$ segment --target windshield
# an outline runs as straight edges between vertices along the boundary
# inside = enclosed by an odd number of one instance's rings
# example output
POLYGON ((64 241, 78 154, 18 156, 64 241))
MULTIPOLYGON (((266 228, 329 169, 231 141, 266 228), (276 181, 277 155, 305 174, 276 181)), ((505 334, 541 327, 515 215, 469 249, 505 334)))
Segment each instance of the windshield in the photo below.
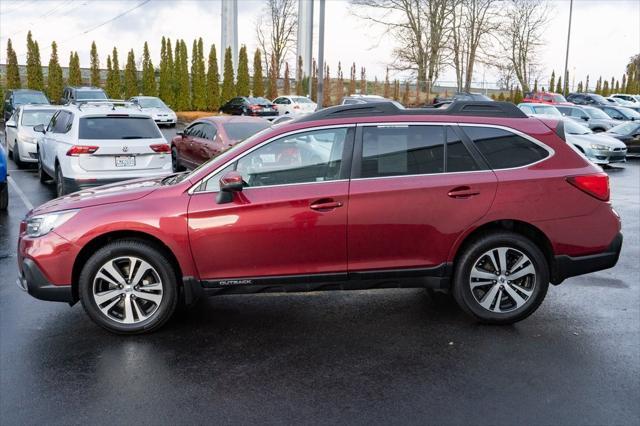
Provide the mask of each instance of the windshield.
POLYGON ((535 114, 549 115, 554 116, 562 116, 558 109, 553 106, 549 105, 535 105, 537 106, 532 106, 533 110, 534 110, 535 114))
POLYGON ((128 139, 148 139, 163 138, 155 123, 151 118, 145 117, 108 117, 86 117, 80 119, 79 130, 79 139, 87 139, 100 140, 115 139, 119 140, 128 139))
POLYGON ((260 122, 248 122, 228 123, 224 123, 223 127, 229 139, 234 140, 243 140, 268 127, 269 127, 270 123, 265 121, 264 123, 260 122))
POLYGON ((248 102, 251 104, 258 104, 263 105, 270 104, 271 102, 265 98, 261 97, 248 97, 248 102))
POLYGON ((168 108, 164 102, 158 98, 138 98, 138 104, 143 108, 168 108))
POLYGON ((54 110, 30 110, 28 111, 24 111, 22 115, 21 122, 22 126, 28 126, 33 127, 42 124, 48 124, 51 120, 51 118, 56 111, 54 110))
POLYGON ((601 104, 605 104, 609 103, 603 96, 596 94, 590 94, 589 96, 596 101, 601 104))
POLYGON ((583 107, 583 109, 591 118, 600 119, 610 119, 610 117, 605 113, 601 110, 596 108, 590 107, 583 107))
POLYGON ((564 96, 557 94, 555 94, 551 96, 554 102, 559 103, 566 103, 567 101, 564 97, 564 96))
POLYGON ((634 110, 629 108, 624 107, 620 107, 621 112, 628 118, 632 118, 636 120, 639 119, 640 119, 640 114, 634 110))
POLYGON ((292 97, 292 100, 297 103, 314 103, 309 98, 303 97, 292 97))
POLYGON ((635 123, 627 122, 614 127, 607 132, 609 132, 622 135, 626 135, 629 134, 635 130, 635 128, 639 126, 639 125, 635 123))
POLYGON ((590 129, 577 123, 572 120, 564 119, 564 126, 566 134, 579 135, 589 134, 594 133, 590 129))
POLYGON ((76 100, 106 100, 107 98, 106 94, 101 90, 77 90, 76 93, 76 100))
POLYGON ((13 95, 14 105, 31 104, 48 104, 50 103, 44 94, 39 92, 27 93, 22 93, 18 92, 13 95))

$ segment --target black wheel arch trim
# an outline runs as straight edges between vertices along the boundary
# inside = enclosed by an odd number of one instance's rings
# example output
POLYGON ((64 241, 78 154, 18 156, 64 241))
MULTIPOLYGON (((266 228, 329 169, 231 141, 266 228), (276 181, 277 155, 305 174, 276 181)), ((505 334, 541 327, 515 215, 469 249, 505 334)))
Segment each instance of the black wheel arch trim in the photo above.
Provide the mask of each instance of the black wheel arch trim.
POLYGON ((623 235, 619 232, 604 252, 583 256, 574 257, 566 255, 556 255, 552 266, 551 283, 556 285, 568 278, 589 273, 611 268, 617 264, 621 251, 623 239, 623 235))

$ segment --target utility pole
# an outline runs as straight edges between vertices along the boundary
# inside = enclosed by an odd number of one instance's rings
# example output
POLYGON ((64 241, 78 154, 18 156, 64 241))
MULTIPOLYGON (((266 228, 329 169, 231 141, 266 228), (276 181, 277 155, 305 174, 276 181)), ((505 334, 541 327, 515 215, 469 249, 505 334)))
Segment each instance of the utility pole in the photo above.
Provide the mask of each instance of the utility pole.
POLYGON ((231 47, 232 55, 232 59, 234 72, 237 72, 238 56, 238 22, 237 18, 238 14, 237 9, 237 0, 222 0, 221 7, 221 50, 219 54, 220 66, 220 70, 223 70, 225 53, 227 47, 231 47))
POLYGON ((318 67, 318 80, 317 101, 318 109, 321 109, 323 106, 323 95, 324 87, 323 83, 324 75, 324 41, 325 19, 325 0, 319 0, 319 25, 318 36, 319 40, 318 59, 319 60, 318 67))
MULTIPOLYGON (((297 42, 296 69, 298 68, 299 58, 302 58, 302 70, 297 70, 296 77, 301 79, 310 78, 311 74, 312 62, 313 23, 313 8, 314 4, 313 0, 298 0, 298 25, 297 42)), ((311 95, 311 82, 308 83, 307 97, 311 95)))
POLYGON ((565 61, 563 82, 564 86, 562 89, 564 97, 569 93, 567 93, 569 86, 568 81, 568 60, 569 56, 570 38, 571 33, 572 13, 573 0, 570 0, 569 23, 568 28, 567 41, 565 61))

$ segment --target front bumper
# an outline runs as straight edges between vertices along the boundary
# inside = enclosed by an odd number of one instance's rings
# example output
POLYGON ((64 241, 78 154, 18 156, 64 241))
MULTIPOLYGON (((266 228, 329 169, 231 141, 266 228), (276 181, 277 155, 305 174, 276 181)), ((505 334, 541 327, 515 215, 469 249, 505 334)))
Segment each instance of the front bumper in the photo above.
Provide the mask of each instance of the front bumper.
POLYGON ((20 161, 27 163, 35 163, 38 161, 37 156, 37 145, 34 143, 28 143, 18 140, 17 143, 19 145, 20 161))
POLYGON ((28 258, 24 258, 20 268, 20 274, 17 280, 18 286, 32 296, 40 300, 65 302, 73 305, 76 301, 73 294, 71 285, 54 285, 50 283, 35 262, 28 258))
POLYGON ((601 253, 575 257, 564 255, 555 256, 554 265, 551 282, 554 284, 558 284, 568 278, 610 268, 616 265, 620 255, 623 239, 622 233, 618 233, 605 251, 601 253))
POLYGON ((626 158, 627 150, 625 149, 614 151, 606 150, 608 151, 595 150, 591 149, 587 156, 591 161, 597 164, 607 164, 621 162, 626 162, 626 158))

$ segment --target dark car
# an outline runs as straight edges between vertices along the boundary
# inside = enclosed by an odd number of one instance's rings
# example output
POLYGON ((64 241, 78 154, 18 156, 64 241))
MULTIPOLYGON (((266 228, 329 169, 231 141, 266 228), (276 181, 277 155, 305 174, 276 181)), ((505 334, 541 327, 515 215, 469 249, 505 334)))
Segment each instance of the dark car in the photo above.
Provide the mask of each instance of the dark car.
POLYGON ((10 89, 5 92, 4 99, 4 114, 3 118, 5 123, 7 122, 18 106, 26 104, 43 104, 48 105, 50 102, 46 95, 41 91, 26 89, 10 89))
POLYGON ((616 126, 619 122, 610 117, 600 109, 592 106, 579 106, 575 105, 571 106, 561 105, 556 105, 556 107, 563 115, 589 127, 593 132, 604 132, 616 126))
POLYGON ((192 123, 183 131, 178 133, 173 139, 171 143, 172 158, 174 171, 181 171, 185 169, 193 169, 224 151, 239 142, 271 126, 270 122, 261 118, 247 117, 214 116, 200 119, 192 123))
POLYGON ((614 120, 623 121, 631 121, 640 120, 640 113, 628 108, 620 106, 605 106, 599 105, 596 107, 600 109, 605 113, 614 120))
POLYGON ((220 112, 232 115, 243 115, 261 117, 274 117, 279 115, 278 111, 275 105, 265 98, 261 97, 234 97, 220 108, 220 112))
POLYGON ((73 103, 92 101, 103 101, 109 99, 103 89, 97 87, 81 86, 83 87, 68 86, 64 88, 62 97, 60 101, 62 105, 73 103))
MULTIPOLYGON (((128 335, 156 330, 169 320, 179 304, 192 305, 199 296, 275 292, 422 287, 448 289, 463 310, 481 323, 511 324, 532 315, 544 299, 550 284, 561 284, 566 278, 614 267, 622 249, 621 219, 611 207, 608 176, 567 143, 563 125, 556 120, 531 119, 513 104, 498 102, 455 102, 446 109, 405 109, 386 103, 332 107, 259 132, 190 173, 120 183, 53 200, 31 210, 21 223, 17 254, 19 285, 36 298, 73 304, 80 300, 91 320, 111 331, 128 335)), ((572 313, 552 312, 561 302, 544 308, 536 324, 568 318, 572 313)), ((53 319, 88 332, 75 313, 67 317, 60 310, 53 319)), ((272 300, 285 308, 286 300, 272 300)))
POLYGON ((449 97, 437 96, 433 99, 432 105, 425 105, 426 107, 433 106, 443 106, 452 103, 456 101, 483 101, 492 102, 494 100, 480 93, 464 92, 456 92, 453 96, 449 97))
POLYGON ((589 93, 570 93, 566 98, 566 100, 572 103, 579 105, 608 105, 611 103, 602 96, 597 94, 589 93))
POLYGON ((627 156, 633 156, 635 157, 640 156, 640 121, 631 121, 620 124, 610 130, 606 133, 624 142, 627 147, 627 156))

